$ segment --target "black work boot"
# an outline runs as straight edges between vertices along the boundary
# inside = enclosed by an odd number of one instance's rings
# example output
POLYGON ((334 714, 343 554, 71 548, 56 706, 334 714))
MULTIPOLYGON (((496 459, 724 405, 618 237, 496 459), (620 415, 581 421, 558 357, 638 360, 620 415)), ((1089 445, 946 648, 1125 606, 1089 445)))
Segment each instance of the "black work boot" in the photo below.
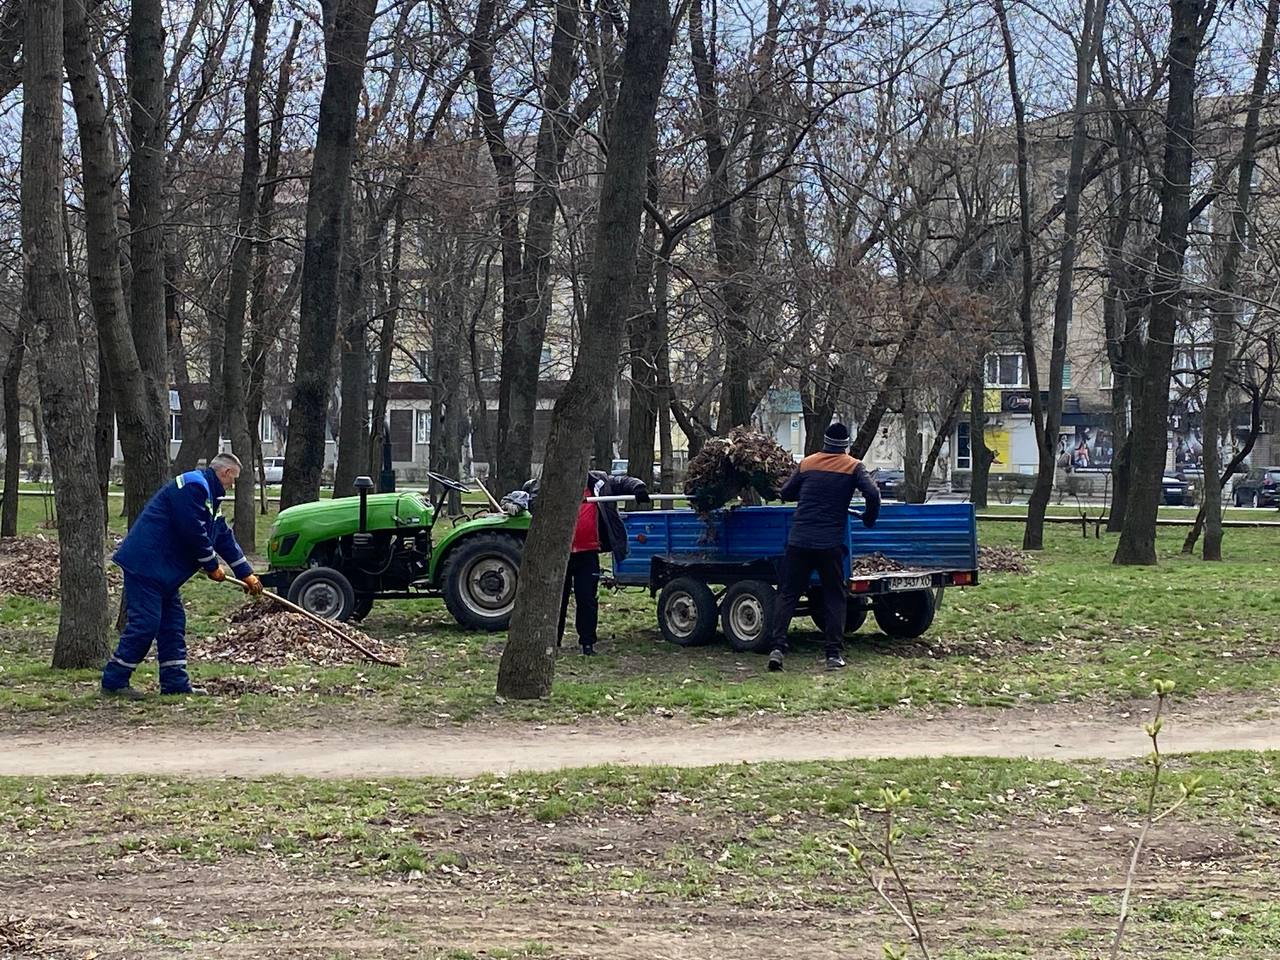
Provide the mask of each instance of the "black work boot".
POLYGON ((594 644, 581 644, 581 656, 594 656, 596 652, 594 644))
POLYGON ((769 655, 767 668, 771 672, 781 672, 784 667, 784 659, 785 655, 783 651, 779 649, 774 649, 769 655))
POLYGON ((114 699, 119 699, 133 701, 141 701, 147 699, 144 693, 131 686, 126 686, 121 688, 113 689, 102 688, 101 693, 103 697, 114 699))

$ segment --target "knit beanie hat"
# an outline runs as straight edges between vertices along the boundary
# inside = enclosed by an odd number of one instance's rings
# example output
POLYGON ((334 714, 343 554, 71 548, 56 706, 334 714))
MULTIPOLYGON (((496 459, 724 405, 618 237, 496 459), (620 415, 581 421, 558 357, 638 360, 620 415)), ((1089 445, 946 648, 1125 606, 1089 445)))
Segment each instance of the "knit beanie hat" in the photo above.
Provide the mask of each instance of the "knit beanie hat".
POLYGON ((851 441, 849 432, 846 426, 838 422, 833 422, 827 429, 823 438, 824 446, 845 449, 849 448, 851 441))

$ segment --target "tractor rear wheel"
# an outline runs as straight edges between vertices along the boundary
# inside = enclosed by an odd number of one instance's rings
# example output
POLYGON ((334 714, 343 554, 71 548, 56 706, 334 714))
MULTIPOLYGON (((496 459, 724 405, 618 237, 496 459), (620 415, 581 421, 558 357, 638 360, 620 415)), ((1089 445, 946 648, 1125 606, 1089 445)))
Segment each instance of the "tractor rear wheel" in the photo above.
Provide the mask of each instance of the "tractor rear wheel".
POLYGON ((493 632, 507 629, 515 602, 523 544, 518 538, 500 534, 476 534, 465 539, 450 550, 445 560, 441 576, 441 584, 447 608, 458 623, 469 629, 493 632))

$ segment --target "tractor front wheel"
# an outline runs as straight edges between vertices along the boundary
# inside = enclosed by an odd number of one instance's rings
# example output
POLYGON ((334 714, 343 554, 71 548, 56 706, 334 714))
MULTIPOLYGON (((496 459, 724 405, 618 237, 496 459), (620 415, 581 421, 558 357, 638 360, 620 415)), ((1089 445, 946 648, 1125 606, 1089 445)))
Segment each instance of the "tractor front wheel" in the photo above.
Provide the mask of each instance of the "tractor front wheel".
POLYGON ((345 622, 352 616, 356 603, 354 590, 348 578, 340 571, 331 567, 320 566, 306 569, 290 583, 287 599, 312 614, 323 619, 345 622))
POLYGON ((457 622, 468 629, 487 631, 507 630, 515 601, 523 543, 515 537, 498 534, 476 534, 465 539, 449 551, 444 563, 441 581, 446 606, 457 622))

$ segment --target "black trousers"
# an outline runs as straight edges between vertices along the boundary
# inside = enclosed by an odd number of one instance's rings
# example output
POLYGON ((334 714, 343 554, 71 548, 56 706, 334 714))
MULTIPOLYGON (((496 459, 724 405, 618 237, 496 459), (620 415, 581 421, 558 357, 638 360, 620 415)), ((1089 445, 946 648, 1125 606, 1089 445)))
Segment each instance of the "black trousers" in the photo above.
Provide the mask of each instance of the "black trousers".
POLYGON ((572 592, 576 605, 575 624, 580 643, 583 647, 594 645, 597 640, 598 612, 598 586, 601 574, 599 555, 594 552, 570 553, 565 580, 559 626, 558 639, 562 640, 565 632, 569 599, 572 592))
POLYGON ((825 610, 824 640, 827 655, 838 654, 842 650, 848 600, 843 568, 845 553, 844 546, 820 549, 812 549, 788 545, 780 568, 778 598, 774 616, 772 636, 772 650, 788 651, 787 634, 799 600, 809 587, 812 574, 817 571, 821 586, 821 601, 825 610))

